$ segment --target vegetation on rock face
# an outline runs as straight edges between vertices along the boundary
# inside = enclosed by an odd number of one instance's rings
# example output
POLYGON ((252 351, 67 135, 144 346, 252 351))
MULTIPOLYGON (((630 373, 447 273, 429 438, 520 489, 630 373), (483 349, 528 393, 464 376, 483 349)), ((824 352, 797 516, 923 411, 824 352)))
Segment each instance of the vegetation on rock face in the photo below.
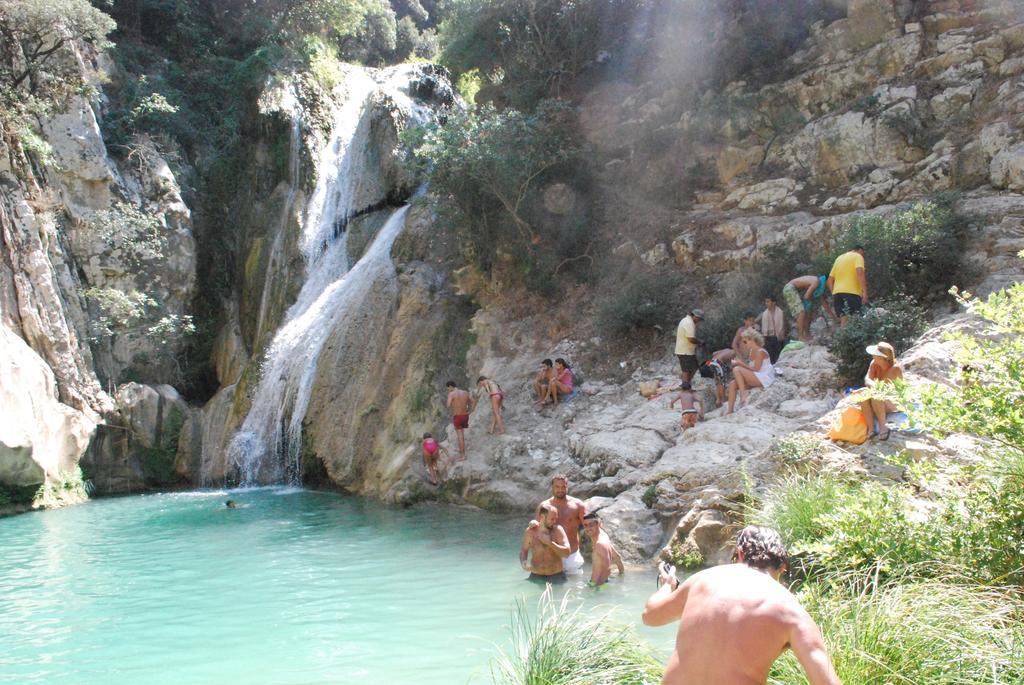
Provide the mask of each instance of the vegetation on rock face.
POLYGON ((851 317, 847 325, 835 332, 830 350, 837 362, 836 373, 841 386, 862 387, 871 359, 865 352, 867 346, 883 341, 890 342, 899 356, 924 330, 928 322, 924 310, 908 297, 890 297, 876 300, 859 316, 851 317))
POLYGON ((581 153, 571 108, 554 100, 540 103, 532 114, 511 109, 500 111, 490 105, 451 114, 446 121, 415 130, 405 138, 413 145, 419 165, 428 177, 433 192, 445 200, 450 217, 463 240, 465 260, 490 273, 508 266, 526 287, 541 291, 549 290, 554 276, 564 269, 571 269, 586 259, 591 248, 580 203, 571 187, 557 183, 559 171, 571 167, 581 153))
POLYGON ((945 298, 949 286, 962 286, 969 275, 964 258, 969 219, 956 210, 957 195, 944 193, 889 215, 864 215, 854 218, 838 239, 833 257, 861 244, 866 248, 869 292, 887 296, 893 293, 902 293, 922 304, 928 304, 945 298))
POLYGON ((38 489, 33 500, 33 507, 52 508, 57 508, 86 501, 92 488, 91 483, 85 479, 80 468, 76 467, 73 471, 60 471, 55 479, 49 480, 38 489))
POLYGON ((106 37, 116 28, 112 18, 85 0, 9 0, 0 7, 0 120, 8 130, 15 132, 22 145, 41 166, 50 166, 53 162, 49 146, 38 134, 38 119, 64 107, 72 95, 89 91, 76 62, 68 57, 68 52, 75 43, 91 44, 96 51, 110 47, 106 37))
POLYGON ((557 96, 572 83, 585 67, 593 63, 600 51, 612 49, 625 35, 623 28, 639 15, 647 3, 642 0, 613 0, 609 2, 569 2, 562 0, 461 0, 454 3, 451 15, 442 28, 443 53, 441 60, 458 75, 474 71, 488 87, 486 94, 502 104, 527 109, 546 97, 557 96))
POLYGON ((598 311, 598 326, 602 332, 613 337, 621 338, 645 329, 673 330, 679 318, 680 308, 678 293, 683 284, 683 274, 677 272, 666 275, 653 271, 628 271, 603 298, 598 311))

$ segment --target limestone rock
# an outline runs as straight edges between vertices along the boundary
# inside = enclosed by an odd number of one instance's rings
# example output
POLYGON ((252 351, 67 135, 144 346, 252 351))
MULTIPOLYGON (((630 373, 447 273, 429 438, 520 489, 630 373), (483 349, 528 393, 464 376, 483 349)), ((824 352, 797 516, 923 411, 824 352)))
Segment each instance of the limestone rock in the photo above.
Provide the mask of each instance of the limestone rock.
POLYGON ((990 159, 978 141, 971 141, 955 154, 951 161, 950 171, 951 181, 954 187, 961 189, 971 189, 987 183, 989 175, 989 163, 990 159))
POLYGON ((894 11, 893 3, 883 0, 849 0, 847 4, 848 29, 854 46, 860 48, 864 48, 877 44, 902 25, 901 21, 894 11))
POLYGON ((803 189, 803 184, 789 178, 780 178, 766 181, 738 189, 729 194, 725 201, 725 206, 736 206, 740 209, 758 209, 763 213, 768 213, 777 209, 792 209, 799 206, 800 202, 795 194, 803 189))
POLYGON ((997 188, 1019 191, 1024 190, 1024 143, 1020 143, 997 153, 993 158, 990 167, 990 176, 991 184, 997 188))
POLYGON ((41 357, 4 324, 0 322, 0 405, 4 408, 0 415, 0 483, 15 486, 41 485, 47 478, 55 478, 60 472, 73 470, 86 449, 99 418, 95 413, 75 410, 59 401, 56 380, 51 369, 41 357))
POLYGON ((84 219, 93 211, 106 208, 111 200, 111 185, 115 180, 116 171, 108 158, 97 120, 89 102, 83 96, 75 96, 67 105, 66 109, 42 120, 42 134, 51 146, 58 165, 55 185, 61 195, 61 201, 75 219, 84 219))
POLYGON ((760 162, 764 153, 760 147, 743 148, 732 146, 725 146, 715 159, 719 180, 722 184, 728 184, 736 177, 744 173, 760 162))
POLYGON ((602 526, 607 528, 609 533, 621 555, 628 560, 635 561, 652 557, 661 545, 664 533, 655 513, 643 503, 635 493, 629 492, 609 502, 609 498, 594 498, 585 502, 589 511, 598 512, 602 522, 602 526))
POLYGON ((1008 124, 1004 121, 1000 121, 988 125, 983 128, 979 134, 977 142, 981 149, 987 157, 989 159, 1010 145, 1014 138, 1013 132, 1008 124))
POLYGON ((947 119, 958 114, 970 105, 979 84, 971 84, 947 89, 932 98, 930 103, 933 115, 941 119, 947 119))
MULTIPOLYGON (((917 161, 924 156, 920 151, 912 147, 898 131, 880 118, 867 117, 863 112, 852 111, 843 114, 825 117, 809 124, 780 150, 780 155, 795 167, 808 166, 815 175, 831 184, 842 184, 864 167, 890 168, 904 163, 917 161)), ((899 117, 912 118, 916 117, 911 104, 894 105, 881 116, 890 118, 899 117)))

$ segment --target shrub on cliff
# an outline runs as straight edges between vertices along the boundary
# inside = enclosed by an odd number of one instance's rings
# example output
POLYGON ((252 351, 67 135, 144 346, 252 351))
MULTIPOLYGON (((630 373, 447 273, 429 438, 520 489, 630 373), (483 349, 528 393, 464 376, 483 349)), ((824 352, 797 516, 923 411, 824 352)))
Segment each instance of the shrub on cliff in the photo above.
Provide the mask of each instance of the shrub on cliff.
POLYGON ((556 96, 596 57, 599 51, 612 49, 615 40, 624 37, 623 29, 644 3, 638 0, 606 0, 602 2, 572 2, 568 0, 471 0, 453 3, 450 17, 442 26, 443 51, 441 61, 457 75, 476 70, 488 87, 493 100, 520 108, 530 108, 545 97, 556 96))
POLYGON ((684 279, 683 275, 677 272, 661 273, 655 271, 623 272, 620 278, 611 279, 610 292, 601 298, 602 303, 598 311, 598 326, 602 332, 612 337, 624 337, 641 330, 653 330, 674 331, 681 314, 678 293, 684 279))
POLYGON ((907 297, 895 297, 877 301, 860 316, 851 317, 846 327, 837 330, 830 349, 837 362, 836 373, 841 385, 862 386, 870 362, 870 356, 866 353, 865 348, 880 341, 889 342, 899 355, 922 333, 926 325, 926 318, 924 310, 907 297))
POLYGON ((409 132, 404 138, 414 149, 416 162, 429 180, 431 190, 443 200, 462 239, 463 257, 489 274, 500 266, 514 270, 527 287, 544 290, 553 275, 580 262, 586 262, 592 244, 587 234, 586 209, 568 184, 557 182, 561 173, 575 180, 574 166, 582 152, 575 125, 575 112, 563 103, 547 100, 530 113, 513 110, 498 111, 490 105, 451 114, 446 121, 409 132), (546 205, 562 202, 555 191, 550 198, 540 189, 551 180, 550 190, 566 192, 570 199, 554 215, 546 205))
POLYGON ((919 202, 907 209, 887 216, 865 215, 853 219, 837 242, 837 255, 859 245, 864 245, 869 294, 875 297, 903 293, 924 304, 945 299, 949 287, 963 284, 970 275, 963 256, 969 220, 956 209, 956 195, 940 194, 927 201, 919 202))

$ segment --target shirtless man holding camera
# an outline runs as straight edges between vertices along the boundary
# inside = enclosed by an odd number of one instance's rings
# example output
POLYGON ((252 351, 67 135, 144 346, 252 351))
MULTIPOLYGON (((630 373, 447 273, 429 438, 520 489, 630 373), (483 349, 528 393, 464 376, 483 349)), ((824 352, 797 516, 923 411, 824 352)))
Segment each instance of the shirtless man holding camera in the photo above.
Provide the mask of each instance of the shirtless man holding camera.
POLYGON ((738 534, 736 552, 737 563, 706 569, 681 582, 675 577, 674 569, 662 564, 659 574, 660 587, 647 601, 642 618, 645 625, 660 626, 678 620, 679 624, 675 649, 668 662, 661 685, 765 685, 772 663, 787 648, 792 649, 806 673, 810 685, 841 685, 824 645, 819 628, 794 595, 778 581, 788 566, 788 557, 779 534, 771 529, 748 525, 738 534))

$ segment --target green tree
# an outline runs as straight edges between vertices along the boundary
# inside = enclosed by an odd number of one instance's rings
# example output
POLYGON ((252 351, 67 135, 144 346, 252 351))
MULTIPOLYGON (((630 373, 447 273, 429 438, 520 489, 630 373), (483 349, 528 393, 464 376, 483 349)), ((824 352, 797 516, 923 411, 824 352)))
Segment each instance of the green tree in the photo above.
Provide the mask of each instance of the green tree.
MULTIPOLYGON (((44 86, 45 66, 51 59, 72 42, 83 41, 91 43, 99 50, 110 46, 106 38, 115 28, 114 19, 91 5, 87 0, 6 0, 0 7, 0 35, 8 46, 13 46, 16 54, 0 61, 0 78, 8 88, 15 89, 27 81, 34 93, 44 86)), ((57 80, 67 75, 62 71, 48 75, 57 80)), ((71 73, 76 75, 75 82, 80 81, 75 68, 71 73)))
POLYGON ((571 0, 455 0, 450 15, 442 25, 443 61, 457 75, 476 69, 488 84, 500 87, 501 99, 517 107, 528 108, 544 97, 556 95, 591 62, 600 50, 611 46, 612 38, 623 38, 622 27, 641 4, 641 0, 608 0, 600 2, 578 2, 571 0))
POLYGON ((498 253, 504 249, 518 254, 535 255, 539 251, 555 248, 560 237, 554 232, 542 230, 530 217, 532 195, 545 175, 576 160, 582 149, 576 136, 573 111, 561 102, 545 101, 532 114, 510 109, 501 112, 491 106, 452 113, 444 124, 434 124, 413 134, 412 141, 418 161, 428 176, 432 191, 443 198, 457 211, 477 263, 487 271, 491 268, 498 253))
POLYGON ((843 252, 857 245, 865 245, 869 293, 887 295, 900 291, 923 303, 931 302, 944 298, 950 286, 961 285, 968 275, 963 257, 969 219, 956 210, 957 197, 952 194, 940 194, 929 200, 916 203, 909 208, 887 216, 865 215, 853 219, 838 241, 838 251, 843 252))

